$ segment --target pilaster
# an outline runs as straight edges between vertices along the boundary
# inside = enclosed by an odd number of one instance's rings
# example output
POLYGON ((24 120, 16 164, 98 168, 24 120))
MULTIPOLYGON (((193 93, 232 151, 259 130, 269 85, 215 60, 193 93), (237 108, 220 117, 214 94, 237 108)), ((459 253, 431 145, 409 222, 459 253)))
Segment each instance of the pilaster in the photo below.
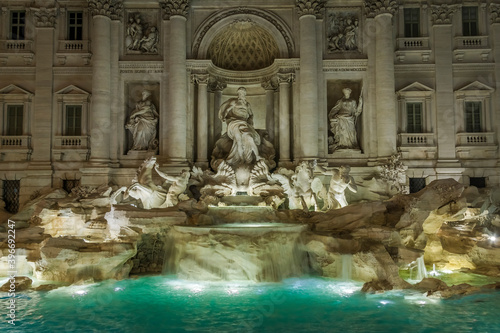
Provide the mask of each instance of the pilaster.
POLYGON ((268 133, 270 141, 274 143, 275 134, 274 131, 275 126, 274 121, 274 96, 275 92, 278 87, 277 77, 272 77, 263 82, 261 85, 265 90, 266 96, 266 129, 268 133))
POLYGON ((290 121, 291 116, 290 111, 290 87, 295 78, 295 73, 278 73, 279 95, 279 125, 278 129, 279 143, 279 158, 278 165, 283 166, 288 164, 291 162, 290 121))
POLYGON ((207 88, 209 80, 209 74, 192 74, 192 80, 197 86, 197 98, 196 137, 197 146, 196 149, 196 165, 200 167, 208 167, 208 125, 208 92, 207 88))

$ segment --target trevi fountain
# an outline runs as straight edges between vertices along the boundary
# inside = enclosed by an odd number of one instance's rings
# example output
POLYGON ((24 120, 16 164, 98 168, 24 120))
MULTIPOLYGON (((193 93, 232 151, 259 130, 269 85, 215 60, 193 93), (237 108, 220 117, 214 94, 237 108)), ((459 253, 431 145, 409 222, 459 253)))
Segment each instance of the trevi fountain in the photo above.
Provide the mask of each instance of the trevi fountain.
MULTIPOLYGON (((400 180, 406 169, 396 154, 371 177, 355 181, 348 165, 330 168, 315 160, 303 161, 289 167, 276 167, 274 148, 263 132, 254 128, 251 108, 246 99, 246 88, 240 87, 236 96, 222 103, 218 114, 227 129, 215 144, 209 168, 192 167, 173 175, 162 171, 154 155, 149 156, 138 169, 131 184, 121 187, 105 184, 98 187, 80 186, 67 193, 60 189, 40 193, 14 216, 3 213, 0 274, 3 278, 4 320, 0 326, 14 332, 94 331, 99 332, 158 331, 227 332, 325 332, 338 330, 372 332, 404 332, 459 331, 492 332, 498 329, 497 309, 500 272, 500 190, 466 187, 452 179, 435 180, 418 193, 407 194, 400 180), (373 200, 350 201, 358 191, 373 200)), ((156 126, 155 110, 146 91, 126 127, 133 132, 134 148, 155 146, 156 126)), ((341 137, 345 145, 357 144, 348 138, 341 137)))

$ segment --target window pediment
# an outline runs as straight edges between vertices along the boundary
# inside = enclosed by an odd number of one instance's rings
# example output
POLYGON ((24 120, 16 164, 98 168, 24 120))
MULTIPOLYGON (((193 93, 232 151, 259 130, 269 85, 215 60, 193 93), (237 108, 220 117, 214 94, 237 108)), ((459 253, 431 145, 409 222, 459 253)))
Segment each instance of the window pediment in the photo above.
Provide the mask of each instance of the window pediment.
POLYGON ((30 101, 34 95, 34 94, 16 85, 12 84, 11 84, 1 89, 0 90, 0 101, 18 101, 16 102, 30 101))

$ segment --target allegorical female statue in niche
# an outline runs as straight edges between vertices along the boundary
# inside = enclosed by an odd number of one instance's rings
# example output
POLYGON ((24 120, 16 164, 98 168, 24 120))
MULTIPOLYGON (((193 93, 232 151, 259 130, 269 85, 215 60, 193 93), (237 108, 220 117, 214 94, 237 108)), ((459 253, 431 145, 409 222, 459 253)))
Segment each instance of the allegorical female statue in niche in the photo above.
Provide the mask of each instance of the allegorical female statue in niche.
POLYGON ((363 105, 362 92, 361 92, 358 103, 350 97, 352 90, 349 88, 342 89, 344 97, 337 101, 336 105, 329 112, 328 117, 330 124, 330 129, 334 136, 334 141, 333 150, 340 148, 343 149, 358 149, 359 147, 357 139, 356 127, 357 117, 361 114, 363 105))
POLYGON ((133 140, 133 145, 131 150, 155 150, 158 145, 158 140, 156 139, 157 131, 157 125, 159 116, 155 106, 151 100, 151 92, 145 89, 142 93, 142 98, 136 105, 130 116, 129 120, 125 127, 132 132, 133 140))

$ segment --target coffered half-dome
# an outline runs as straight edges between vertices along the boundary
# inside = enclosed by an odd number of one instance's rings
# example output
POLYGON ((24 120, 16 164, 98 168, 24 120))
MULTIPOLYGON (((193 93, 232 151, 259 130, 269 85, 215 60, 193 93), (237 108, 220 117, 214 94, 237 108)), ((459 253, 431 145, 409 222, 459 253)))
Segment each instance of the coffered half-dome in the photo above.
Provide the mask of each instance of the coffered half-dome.
POLYGON ((260 69, 270 66, 274 61, 274 59, 279 57, 280 52, 276 41, 268 31, 251 20, 237 20, 223 28, 214 38, 210 44, 207 51, 207 58, 211 60, 217 66, 228 70, 245 71, 260 69))

